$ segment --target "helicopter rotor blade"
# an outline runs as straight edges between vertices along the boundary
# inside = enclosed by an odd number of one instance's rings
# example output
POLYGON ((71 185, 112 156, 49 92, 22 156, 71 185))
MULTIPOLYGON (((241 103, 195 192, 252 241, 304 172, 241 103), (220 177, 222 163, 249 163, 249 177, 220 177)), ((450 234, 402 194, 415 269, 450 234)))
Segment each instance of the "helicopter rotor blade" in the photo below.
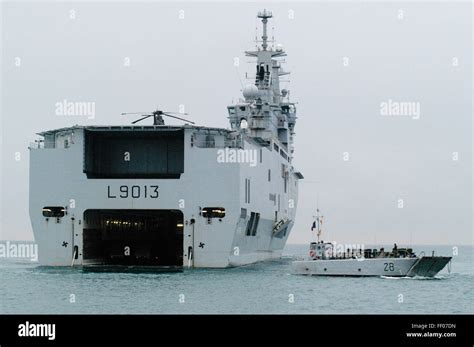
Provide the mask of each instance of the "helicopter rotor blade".
POLYGON ((173 112, 163 111, 161 112, 170 114, 183 115, 188 115, 188 113, 173 112))
POLYGON ((167 116, 173 118, 180 120, 181 120, 188 123, 195 124, 195 123, 186 119, 179 117, 171 115, 167 113, 165 113, 163 112, 162 114, 167 116))
POLYGON ((184 118, 182 118, 176 115, 188 115, 188 113, 178 112, 170 112, 158 110, 151 112, 124 112, 120 114, 123 115, 142 115, 143 117, 136 120, 131 123, 135 124, 141 121, 150 117, 165 115, 165 116, 177 119, 186 122, 186 123, 195 124, 195 122, 193 122, 184 118))
POLYGON ((139 119, 132 122, 132 124, 134 124, 141 121, 145 119, 154 116, 152 115, 147 115, 139 119))

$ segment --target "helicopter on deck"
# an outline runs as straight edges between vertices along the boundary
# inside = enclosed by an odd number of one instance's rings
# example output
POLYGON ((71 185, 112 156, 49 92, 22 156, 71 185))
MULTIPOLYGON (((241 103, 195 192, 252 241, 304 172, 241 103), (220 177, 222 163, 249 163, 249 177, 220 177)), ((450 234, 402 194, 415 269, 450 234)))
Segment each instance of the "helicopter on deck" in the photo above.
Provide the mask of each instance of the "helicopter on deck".
POLYGON ((165 116, 180 120, 186 122, 186 123, 195 124, 195 122, 186 119, 173 115, 174 114, 184 115, 188 115, 187 113, 169 112, 170 111, 154 110, 156 111, 148 112, 143 112, 121 113, 121 115, 142 115, 142 117, 132 122, 132 124, 135 124, 150 117, 153 117, 153 125, 157 126, 164 125, 165 125, 164 119, 163 116, 165 116))

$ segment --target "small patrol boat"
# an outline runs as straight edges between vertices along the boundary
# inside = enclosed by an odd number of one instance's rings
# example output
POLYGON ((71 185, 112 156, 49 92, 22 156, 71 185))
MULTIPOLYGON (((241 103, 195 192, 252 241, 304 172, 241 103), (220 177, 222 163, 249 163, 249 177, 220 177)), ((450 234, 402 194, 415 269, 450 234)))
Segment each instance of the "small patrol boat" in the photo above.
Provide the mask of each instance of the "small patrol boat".
POLYGON ((334 276, 377 276, 400 277, 433 277, 437 274, 447 265, 450 270, 450 262, 452 257, 442 256, 435 256, 434 251, 431 256, 427 256, 422 252, 419 257, 414 253, 412 248, 399 248, 395 243, 392 251, 387 251, 383 248, 377 249, 366 249, 362 246, 356 247, 348 247, 332 242, 327 242, 320 240, 322 220, 318 209, 312 229, 317 229, 317 242, 310 242, 309 259, 297 260, 292 263, 292 273, 299 275, 334 276))

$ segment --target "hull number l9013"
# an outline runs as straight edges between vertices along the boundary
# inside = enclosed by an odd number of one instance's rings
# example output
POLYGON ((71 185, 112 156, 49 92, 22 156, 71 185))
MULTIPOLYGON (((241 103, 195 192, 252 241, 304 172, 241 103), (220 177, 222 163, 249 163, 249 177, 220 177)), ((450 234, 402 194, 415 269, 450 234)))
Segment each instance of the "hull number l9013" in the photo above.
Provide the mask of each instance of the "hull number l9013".
POLYGON ((127 186, 129 185, 123 185, 119 187, 118 191, 114 191, 109 185, 107 190, 108 194, 108 198, 132 198, 136 199, 141 198, 150 198, 155 199, 159 197, 159 193, 158 190, 159 186, 155 185, 143 186, 137 185, 127 186))

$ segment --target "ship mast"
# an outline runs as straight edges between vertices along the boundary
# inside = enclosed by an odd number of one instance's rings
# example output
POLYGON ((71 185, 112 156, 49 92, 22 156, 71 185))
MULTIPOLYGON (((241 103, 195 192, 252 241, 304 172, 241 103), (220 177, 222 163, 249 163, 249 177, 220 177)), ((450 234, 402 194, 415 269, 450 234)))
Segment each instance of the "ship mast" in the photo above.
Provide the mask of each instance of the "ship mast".
POLYGON ((269 46, 268 30, 267 26, 269 21, 273 16, 271 11, 265 9, 257 13, 257 18, 261 19, 262 25, 261 45, 253 51, 245 51, 246 56, 256 58, 255 73, 255 78, 252 83, 245 86, 242 91, 244 99, 237 104, 228 106, 229 118, 232 129, 240 132, 252 138, 263 146, 270 146, 274 143, 282 156, 290 165, 293 155, 294 128, 296 123, 296 108, 294 103, 289 101, 289 91, 280 87, 280 77, 290 73, 282 70, 281 63, 286 54, 281 45, 269 46))
POLYGON ((316 211, 316 216, 313 216, 315 219, 313 226, 316 228, 317 232, 317 239, 318 243, 320 241, 320 237, 322 233, 322 229, 321 227, 323 223, 323 217, 325 216, 320 215, 320 211, 318 207, 316 211))
POLYGON ((262 43, 262 48, 265 52, 267 49, 267 38, 268 40, 267 32, 267 28, 268 18, 272 18, 272 12, 265 9, 263 11, 259 11, 257 17, 262 19, 263 26, 262 43))

